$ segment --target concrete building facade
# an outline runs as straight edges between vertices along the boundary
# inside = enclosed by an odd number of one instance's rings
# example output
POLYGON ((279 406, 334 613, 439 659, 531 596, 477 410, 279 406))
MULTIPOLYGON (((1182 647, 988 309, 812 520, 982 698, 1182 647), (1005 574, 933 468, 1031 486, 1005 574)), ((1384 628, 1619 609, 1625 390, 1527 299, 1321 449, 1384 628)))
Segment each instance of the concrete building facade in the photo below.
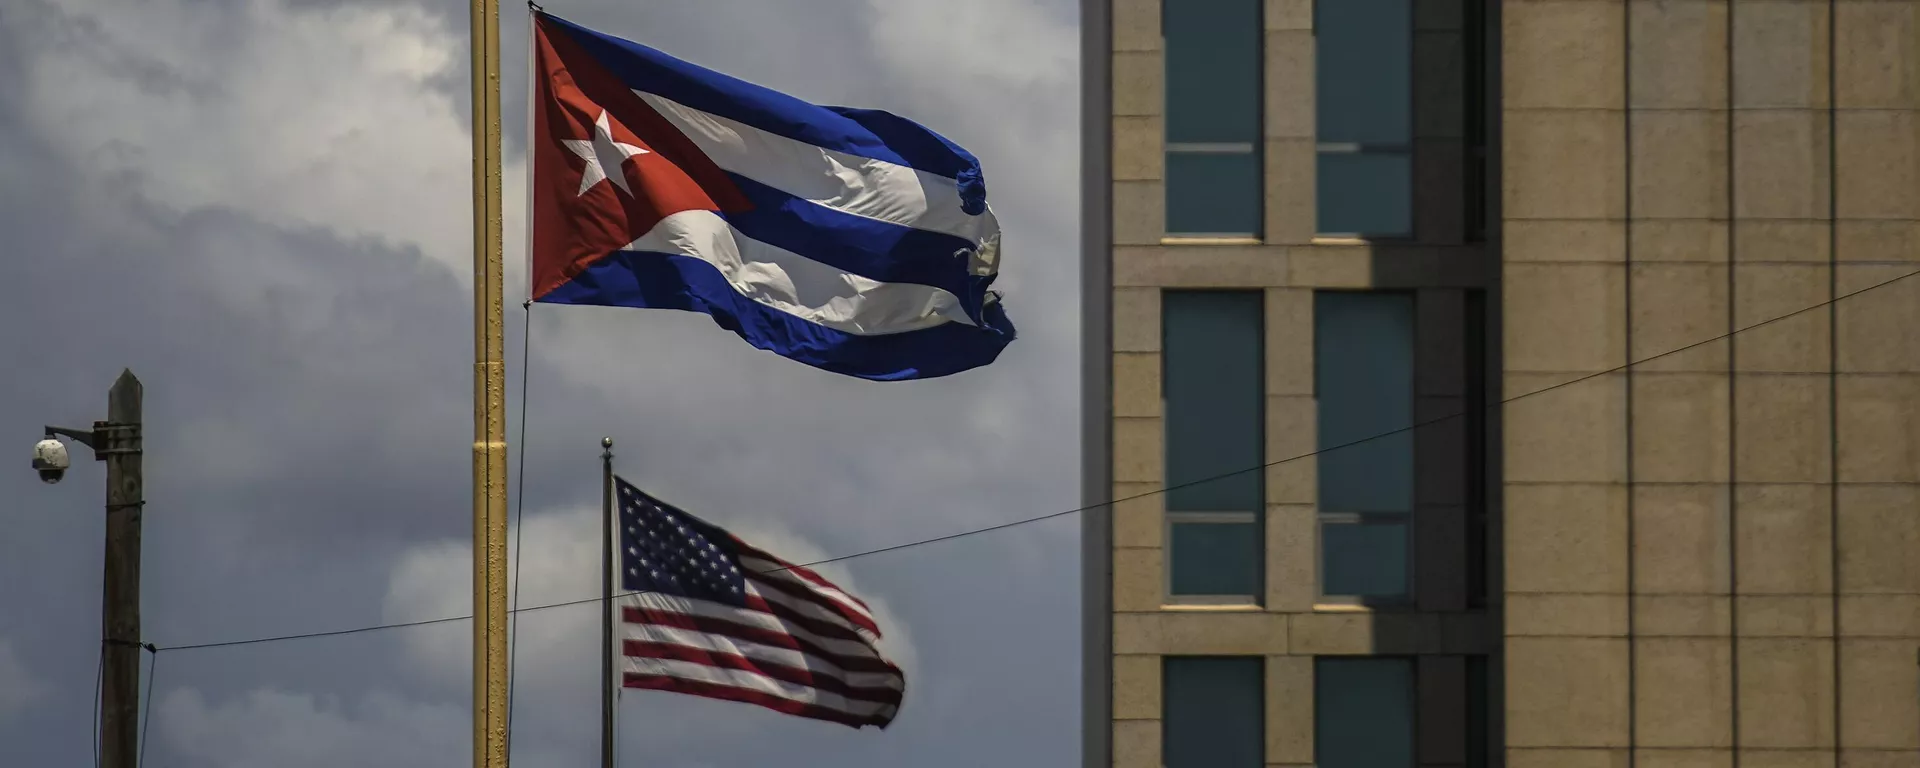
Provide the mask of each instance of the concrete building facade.
POLYGON ((1102 510, 1084 517, 1086 767, 1920 768, 1920 275, 1920 83, 1920 0, 1086 0, 1084 24, 1085 499, 1102 510))

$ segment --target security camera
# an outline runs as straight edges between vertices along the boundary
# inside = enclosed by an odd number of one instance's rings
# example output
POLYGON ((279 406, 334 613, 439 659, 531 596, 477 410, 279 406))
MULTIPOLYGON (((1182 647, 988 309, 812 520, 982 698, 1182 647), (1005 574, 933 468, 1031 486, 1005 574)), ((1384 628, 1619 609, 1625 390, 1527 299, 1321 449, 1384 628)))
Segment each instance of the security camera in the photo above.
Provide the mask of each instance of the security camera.
POLYGON ((32 464, 41 479, 48 484, 58 483, 63 477, 70 464, 67 447, 60 441, 49 436, 36 444, 32 464))

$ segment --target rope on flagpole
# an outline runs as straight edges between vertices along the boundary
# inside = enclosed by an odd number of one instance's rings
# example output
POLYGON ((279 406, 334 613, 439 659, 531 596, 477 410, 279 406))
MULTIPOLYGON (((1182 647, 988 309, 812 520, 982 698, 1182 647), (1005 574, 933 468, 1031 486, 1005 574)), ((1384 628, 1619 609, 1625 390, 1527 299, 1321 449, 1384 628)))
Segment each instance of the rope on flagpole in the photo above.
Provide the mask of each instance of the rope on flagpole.
MULTIPOLYGON (((528 195, 523 212, 523 230, 529 293, 522 303, 523 319, 518 439, 519 453, 515 480, 516 495, 513 507, 510 576, 512 584, 509 595, 508 616, 508 652, 504 747, 509 766, 512 753, 513 722, 517 685, 517 637, 519 600, 525 517, 525 473, 527 450, 526 438, 530 397, 529 386, 531 363, 531 307, 535 303, 531 292, 534 217, 533 212, 533 195, 528 195)), ((525 128, 530 142, 536 122, 533 84, 536 73, 534 42, 537 36, 537 20, 532 20, 528 29, 527 90, 525 128)), ((530 144, 524 162, 526 188, 532 189, 536 169, 530 144)), ((536 15, 544 10, 538 3, 527 0, 530 13, 536 15)))
POLYGON ((523 347, 521 359, 522 375, 520 385, 518 436, 515 443, 519 446, 514 484, 516 488, 512 522, 513 528, 511 575, 512 585, 509 596, 508 656, 505 748, 510 760, 516 683, 518 646, 517 639, 519 592, 524 579, 521 570, 522 542, 524 535, 525 503, 525 478, 530 369, 531 306, 534 302, 530 299, 523 302, 523 347))

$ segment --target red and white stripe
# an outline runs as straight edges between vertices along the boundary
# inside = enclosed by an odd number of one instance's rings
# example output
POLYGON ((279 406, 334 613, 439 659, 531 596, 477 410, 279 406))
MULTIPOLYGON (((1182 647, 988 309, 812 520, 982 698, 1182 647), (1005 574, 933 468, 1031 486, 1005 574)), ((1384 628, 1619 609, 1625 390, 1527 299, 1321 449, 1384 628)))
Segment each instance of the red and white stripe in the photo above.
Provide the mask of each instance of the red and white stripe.
POLYGON ((858 727, 868 725, 884 728, 898 712, 906 682, 902 673, 875 645, 881 634, 869 606, 811 570, 791 564, 735 539, 748 585, 746 607, 655 593, 622 596, 620 634, 624 687, 668 691, 760 705, 783 713, 858 727))

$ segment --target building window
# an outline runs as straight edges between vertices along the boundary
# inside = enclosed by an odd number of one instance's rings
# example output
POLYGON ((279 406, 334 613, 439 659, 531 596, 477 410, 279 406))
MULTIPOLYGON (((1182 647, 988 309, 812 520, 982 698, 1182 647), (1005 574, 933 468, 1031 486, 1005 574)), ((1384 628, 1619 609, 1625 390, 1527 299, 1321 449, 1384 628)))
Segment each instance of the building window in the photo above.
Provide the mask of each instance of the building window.
POLYGON ((1323 236, 1392 238, 1412 236, 1412 33, 1411 0, 1340 0, 1315 3, 1317 154, 1316 184, 1318 231, 1323 236))
POLYGON ((1163 391, 1165 442, 1168 593, 1174 603, 1258 604, 1262 593, 1264 482, 1264 388, 1263 293, 1256 291, 1169 291, 1163 294, 1163 391))
POLYGON ((1264 764, 1264 663, 1260 657, 1166 657, 1163 663, 1163 699, 1162 764, 1164 768, 1262 768, 1264 764))
POLYGON ((1399 603, 1409 598, 1412 567, 1411 518, 1414 506, 1414 296, 1405 293, 1318 292, 1315 298, 1315 386, 1317 409, 1318 508, 1320 519, 1320 589, 1322 596, 1365 603, 1399 603))
POLYGON ((1315 768, 1412 768, 1415 764, 1414 665, 1411 659, 1378 657, 1316 658, 1314 690, 1315 768))
POLYGON ((1262 0, 1182 0, 1162 3, 1165 62, 1165 164, 1166 224, 1169 235, 1188 237, 1260 237, 1263 210, 1262 95, 1262 0))

